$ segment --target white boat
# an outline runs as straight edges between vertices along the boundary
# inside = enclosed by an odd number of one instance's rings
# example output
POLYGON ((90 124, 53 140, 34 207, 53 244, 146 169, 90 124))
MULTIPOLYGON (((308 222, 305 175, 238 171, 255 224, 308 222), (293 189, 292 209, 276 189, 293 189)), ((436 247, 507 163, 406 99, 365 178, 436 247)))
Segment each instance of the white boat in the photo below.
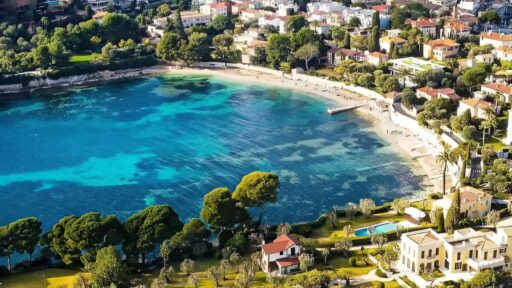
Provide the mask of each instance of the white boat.
POLYGON ((353 110, 358 108, 364 105, 351 105, 353 106, 341 107, 329 108, 328 107, 327 112, 332 115, 344 112, 353 110))

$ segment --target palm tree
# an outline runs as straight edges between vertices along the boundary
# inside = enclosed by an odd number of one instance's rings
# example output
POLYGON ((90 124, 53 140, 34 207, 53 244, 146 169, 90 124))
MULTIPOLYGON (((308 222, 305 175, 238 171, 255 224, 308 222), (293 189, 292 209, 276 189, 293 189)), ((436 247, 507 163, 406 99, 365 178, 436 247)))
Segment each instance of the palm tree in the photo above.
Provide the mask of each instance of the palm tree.
MULTIPOLYGON (((484 115, 489 125, 494 128, 494 131, 497 124, 497 120, 496 111, 495 109, 491 107, 488 107, 484 109, 484 115)), ((489 135, 490 133, 492 131, 489 131, 489 135)), ((490 130, 490 127, 489 128, 490 130)))
POLYGON ((402 80, 402 87, 405 87, 405 83, 406 79, 409 75, 410 73, 408 69, 404 68, 400 68, 394 71, 396 72, 394 73, 397 78, 401 78, 402 80))
POLYGON ((441 142, 442 147, 443 145, 443 150, 437 157, 437 162, 442 163, 443 163, 443 195, 446 195, 446 173, 448 165, 448 164, 452 164, 456 162, 456 158, 454 154, 452 149, 445 143, 441 142))
POLYGON ((492 126, 492 125, 489 121, 485 120, 481 123, 480 128, 481 130, 482 128, 482 147, 485 147, 485 140, 486 130, 491 128, 492 126))

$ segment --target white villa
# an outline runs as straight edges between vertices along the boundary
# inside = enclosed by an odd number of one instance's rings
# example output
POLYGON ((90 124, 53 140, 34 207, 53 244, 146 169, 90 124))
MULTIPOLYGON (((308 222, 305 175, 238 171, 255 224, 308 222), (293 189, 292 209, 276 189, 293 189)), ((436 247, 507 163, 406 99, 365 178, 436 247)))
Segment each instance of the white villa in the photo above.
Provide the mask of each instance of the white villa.
POLYGON ((455 231, 453 235, 442 234, 438 233, 431 229, 422 230, 402 234, 400 245, 400 269, 408 270, 418 274, 422 274, 427 273, 433 269, 438 269, 445 274, 461 272, 478 272, 484 269, 493 269, 498 270, 510 268, 510 252, 508 248, 511 243, 512 237, 512 228, 498 228, 496 232, 478 232, 471 228, 467 228, 455 231))
POLYGON ((261 264, 263 272, 270 273, 277 270, 278 275, 287 275, 299 271, 299 262, 298 257, 301 253, 303 248, 297 238, 292 235, 282 235, 278 237, 271 243, 261 245, 262 253, 262 259, 261 264))

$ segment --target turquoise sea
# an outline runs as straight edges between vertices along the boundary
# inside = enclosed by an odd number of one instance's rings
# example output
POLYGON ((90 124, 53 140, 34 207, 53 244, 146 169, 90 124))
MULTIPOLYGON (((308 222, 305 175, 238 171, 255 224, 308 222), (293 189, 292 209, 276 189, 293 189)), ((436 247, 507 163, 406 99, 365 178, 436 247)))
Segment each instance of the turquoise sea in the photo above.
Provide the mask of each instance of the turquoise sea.
POLYGON ((324 111, 331 103, 288 91, 273 88, 225 82, 220 79, 202 76, 159 76, 57 92, 46 92, 28 97, 0 101, 0 226, 21 217, 35 216, 41 219, 47 229, 65 215, 96 211, 106 214, 113 213, 123 219, 148 205, 160 203, 170 204, 184 220, 199 215, 204 194, 216 187, 234 188, 243 175, 255 170, 272 171, 279 175, 282 183, 278 202, 265 207, 266 223, 297 222, 314 219, 321 213, 351 201, 357 203, 360 198, 370 197, 379 202, 414 193, 420 189, 419 179, 393 150, 374 133, 369 123, 354 113, 346 113, 331 117, 324 111))

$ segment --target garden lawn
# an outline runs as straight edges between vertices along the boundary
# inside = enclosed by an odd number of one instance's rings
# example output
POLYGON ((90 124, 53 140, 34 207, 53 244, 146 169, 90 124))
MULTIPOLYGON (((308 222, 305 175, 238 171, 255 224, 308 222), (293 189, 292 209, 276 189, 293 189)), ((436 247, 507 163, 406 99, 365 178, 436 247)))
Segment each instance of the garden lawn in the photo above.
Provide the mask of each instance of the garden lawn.
MULTIPOLYGON (((406 220, 402 215, 397 215, 393 213, 387 212, 385 213, 376 214, 369 217, 359 216, 354 219, 350 220, 346 218, 338 218, 337 223, 337 227, 334 229, 329 221, 325 221, 324 225, 316 229, 314 229, 310 237, 318 240, 322 244, 333 244, 337 241, 342 239, 346 235, 343 231, 343 227, 348 224, 352 225, 352 229, 354 230, 372 225, 375 225, 384 222, 396 222, 406 220)), ((350 238, 356 238, 354 234, 350 238)))
POLYGON ((77 275, 81 272, 68 269, 47 269, 43 270, 16 274, 6 277, 0 278, 1 287, 18 288, 39 288, 43 287, 50 288, 72 288, 76 287, 77 275))
POLYGON ((369 266, 363 260, 363 256, 360 250, 352 251, 351 256, 347 257, 343 257, 339 255, 332 256, 327 262, 327 266, 322 263, 316 263, 313 268, 320 270, 331 269, 338 271, 347 273, 350 277, 357 276, 366 275, 370 271, 376 268, 374 264, 368 259, 369 266), (357 267, 352 267, 349 263, 349 259, 352 257, 356 259, 357 267))
POLYGON ((74 55, 70 57, 70 62, 73 63, 78 63, 91 62, 92 60, 92 54, 87 54, 85 55, 74 55))

